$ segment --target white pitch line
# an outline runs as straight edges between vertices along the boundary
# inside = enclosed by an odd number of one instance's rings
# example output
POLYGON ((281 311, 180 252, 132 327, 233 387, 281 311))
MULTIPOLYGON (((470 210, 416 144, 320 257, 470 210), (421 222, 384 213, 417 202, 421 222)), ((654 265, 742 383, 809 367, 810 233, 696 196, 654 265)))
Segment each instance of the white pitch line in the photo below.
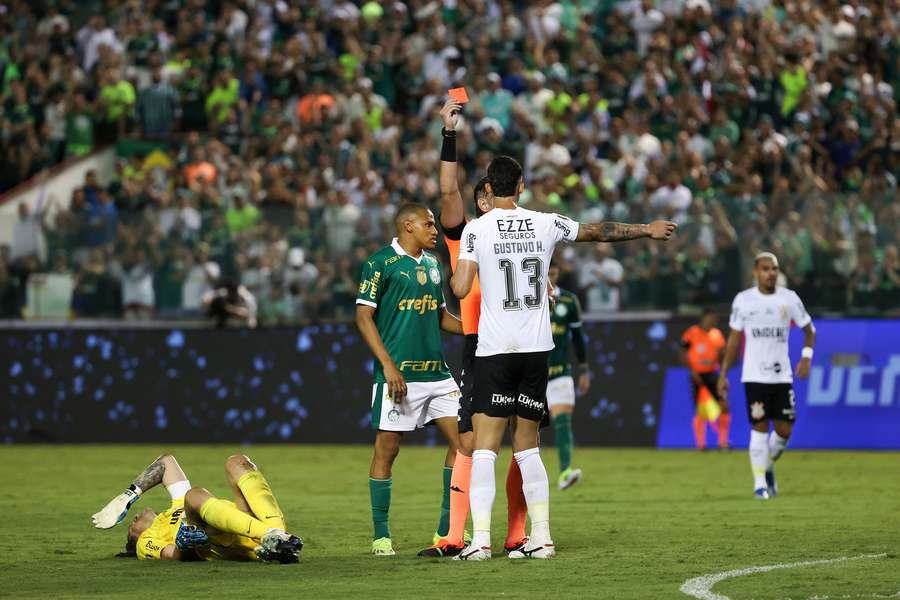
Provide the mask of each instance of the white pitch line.
POLYGON ((881 558, 887 557, 885 553, 836 558, 788 563, 779 563, 770 565, 750 567, 717 573, 709 574, 689 579, 681 586, 680 591, 701 600, 732 600, 727 596, 712 592, 712 586, 726 579, 745 575, 768 572, 774 570, 829 564, 847 561, 881 558))

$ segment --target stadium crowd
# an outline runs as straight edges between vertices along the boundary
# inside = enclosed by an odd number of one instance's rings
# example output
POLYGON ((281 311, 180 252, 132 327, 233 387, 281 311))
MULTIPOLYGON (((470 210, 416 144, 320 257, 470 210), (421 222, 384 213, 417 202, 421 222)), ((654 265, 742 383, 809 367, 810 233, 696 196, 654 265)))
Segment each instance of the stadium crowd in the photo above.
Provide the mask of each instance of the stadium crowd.
POLYGON ((242 284, 256 297, 262 324, 350 317, 362 259, 392 236, 392 214, 404 200, 438 206, 439 110, 449 87, 466 86, 470 96, 458 142, 465 199, 493 155, 510 154, 524 163, 528 187, 522 202, 529 208, 561 212, 583 221, 672 218, 680 224, 676 242, 664 245, 636 244, 559 252, 563 286, 578 292, 590 312, 726 304, 750 279, 749 258, 761 248, 779 254, 788 283, 817 310, 890 310, 900 306, 897 175, 900 171, 900 6, 896 0, 799 2, 780 0, 553 0, 333 1, 294 3, 281 0, 96 0, 0 1, 0 189, 9 188, 68 158, 82 156, 105 144, 139 138, 145 151, 123 152, 113 184, 101 187, 93 173, 67 198, 41 198, 36 209, 21 206, 13 243, 0 248, 0 316, 21 317, 27 278, 33 271, 73 275, 72 309, 76 316, 174 317, 199 313, 203 295, 223 279, 242 284))

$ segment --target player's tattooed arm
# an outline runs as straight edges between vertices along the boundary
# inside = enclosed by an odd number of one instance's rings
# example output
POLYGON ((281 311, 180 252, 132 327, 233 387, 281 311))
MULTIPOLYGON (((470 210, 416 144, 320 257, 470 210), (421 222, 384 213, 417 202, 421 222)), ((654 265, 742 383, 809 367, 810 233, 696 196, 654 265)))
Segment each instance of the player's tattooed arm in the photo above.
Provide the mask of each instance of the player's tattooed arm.
POLYGON ((173 456, 165 454, 153 461, 132 483, 126 490, 111 500, 99 511, 92 516, 92 522, 97 529, 109 529, 122 521, 132 505, 140 498, 141 494, 161 483, 168 486, 180 481, 186 482, 187 478, 173 456))
POLYGON ((669 221, 654 221, 649 224, 630 224, 615 222, 585 223, 580 224, 576 241, 611 242, 617 242, 626 241, 648 237, 657 240, 668 240, 674 232, 676 224, 669 221))
POLYGON ((167 455, 161 455, 148 466, 144 470, 142 473, 135 478, 132 484, 141 490, 145 491, 161 483, 166 470, 163 461, 167 455))
POLYGON ((187 480, 187 477, 181 468, 174 456, 170 454, 165 454, 158 457, 149 465, 133 480, 132 486, 140 490, 140 493, 145 492, 151 488, 161 483, 167 486, 177 482, 187 480))

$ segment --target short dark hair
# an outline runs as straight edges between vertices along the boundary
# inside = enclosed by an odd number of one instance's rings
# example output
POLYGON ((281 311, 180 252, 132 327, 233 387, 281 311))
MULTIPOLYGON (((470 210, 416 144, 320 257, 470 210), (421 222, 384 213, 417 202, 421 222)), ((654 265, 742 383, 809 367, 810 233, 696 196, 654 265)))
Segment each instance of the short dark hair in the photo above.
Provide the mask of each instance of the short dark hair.
POLYGON ((400 227, 401 223, 417 214, 418 214, 427 210, 425 206, 414 202, 407 202, 400 206, 396 214, 394 222, 397 227, 400 227))
POLYGON ((488 179, 491 186, 493 195, 499 197, 508 197, 516 194, 523 171, 521 166, 514 158, 507 156, 500 156, 493 159, 488 167, 487 174, 488 179))
POLYGON ((474 188, 473 198, 475 207, 475 213, 476 217, 482 216, 485 212, 478 206, 478 200, 486 194, 486 186, 489 181, 489 177, 483 176, 476 184, 474 188))

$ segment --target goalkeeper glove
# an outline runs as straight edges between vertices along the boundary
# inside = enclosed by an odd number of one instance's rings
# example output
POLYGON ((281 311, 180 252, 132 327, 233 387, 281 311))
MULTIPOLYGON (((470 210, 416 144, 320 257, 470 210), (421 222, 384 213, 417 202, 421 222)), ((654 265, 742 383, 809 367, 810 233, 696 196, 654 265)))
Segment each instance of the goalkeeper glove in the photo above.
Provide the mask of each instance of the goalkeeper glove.
POLYGON ((113 527, 124 519, 130 507, 137 501, 141 494, 141 489, 133 485, 114 498, 102 509, 98 512, 92 515, 92 521, 95 527, 99 529, 108 529, 113 527))
POLYGON ((183 520, 176 535, 175 543, 177 548, 183 551, 192 549, 205 547, 209 545, 209 539, 207 533, 203 530, 194 525, 188 525, 183 520))

